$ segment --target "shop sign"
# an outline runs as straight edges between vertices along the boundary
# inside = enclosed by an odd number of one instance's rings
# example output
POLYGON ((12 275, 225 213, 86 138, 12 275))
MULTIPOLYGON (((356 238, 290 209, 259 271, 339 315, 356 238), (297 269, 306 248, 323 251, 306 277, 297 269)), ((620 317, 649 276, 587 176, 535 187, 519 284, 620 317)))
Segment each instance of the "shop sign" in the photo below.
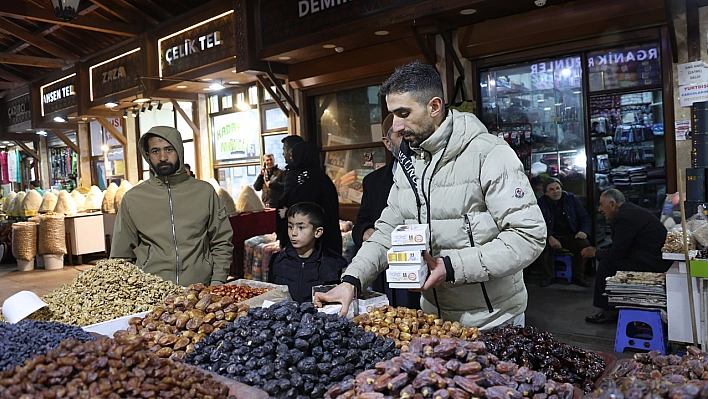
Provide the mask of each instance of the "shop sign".
POLYGON ((682 86, 679 87, 680 105, 682 107, 687 107, 692 106, 694 102, 701 102, 708 101, 708 83, 703 83, 705 84, 701 84, 682 86))
POLYGON ((6 102, 8 127, 8 131, 18 131, 18 126, 22 131, 27 127, 21 126, 31 121, 31 102, 29 93, 27 93, 6 102))
POLYGON ((635 88, 646 86, 657 86, 661 84, 662 80, 660 49, 656 43, 636 45, 609 49, 587 53, 587 64, 589 87, 590 91, 609 90, 635 88))
POLYGON ((260 132, 257 110, 251 110, 212 117, 212 133, 214 145, 215 161, 234 160, 259 160, 261 155, 260 132))
POLYGON ((235 37, 233 15, 232 10, 158 40, 158 48, 160 59, 160 76, 170 76, 214 63, 235 56, 235 49, 233 43, 235 37))
POLYGON ((613 51, 589 53, 588 56, 588 67, 591 68, 596 66, 621 64, 631 62, 640 62, 654 60, 658 60, 658 56, 659 52, 656 46, 646 48, 628 49, 621 49, 613 51))
POLYGON ((261 47, 266 47, 281 43, 304 36, 314 34, 325 29, 335 27, 367 17, 371 17, 377 14, 394 9, 400 9, 404 11, 405 7, 410 7, 418 3, 429 2, 429 0, 398 0, 376 1, 332 0, 260 0, 259 5, 260 20, 255 23, 261 27, 261 47))
POLYGON ((581 64, 580 56, 576 57, 568 57, 561 59, 546 61, 530 65, 530 73, 536 73, 551 72, 555 70, 571 69, 576 68, 580 68, 581 64))
POLYGON ((681 86, 701 83, 705 83, 708 78, 708 64, 701 61, 694 62, 691 62, 678 65, 678 85, 681 86))
POLYGON ((89 67, 90 100, 104 97, 139 86, 139 77, 141 76, 144 66, 143 57, 139 47, 100 63, 89 67))
POLYGON ((76 93, 74 88, 76 73, 74 73, 65 77, 40 87, 41 109, 41 114, 42 116, 71 107, 76 105, 76 93))

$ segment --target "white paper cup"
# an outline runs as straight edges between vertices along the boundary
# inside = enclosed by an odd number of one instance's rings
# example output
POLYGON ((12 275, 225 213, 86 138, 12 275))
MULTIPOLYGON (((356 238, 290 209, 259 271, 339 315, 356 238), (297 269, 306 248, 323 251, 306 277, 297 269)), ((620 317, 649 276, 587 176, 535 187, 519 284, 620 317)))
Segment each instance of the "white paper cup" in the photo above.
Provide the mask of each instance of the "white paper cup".
POLYGON ((48 254, 42 256, 44 263, 44 268, 47 270, 56 270, 64 268, 64 254, 48 254))
POLYGON ((4 317, 11 323, 16 323, 43 307, 48 306, 48 304, 44 302, 34 293, 30 291, 21 291, 4 300, 2 308, 4 317))
POLYGON ((18 271, 30 271, 34 269, 34 259, 35 261, 34 257, 33 259, 29 261, 18 259, 17 258, 18 271))

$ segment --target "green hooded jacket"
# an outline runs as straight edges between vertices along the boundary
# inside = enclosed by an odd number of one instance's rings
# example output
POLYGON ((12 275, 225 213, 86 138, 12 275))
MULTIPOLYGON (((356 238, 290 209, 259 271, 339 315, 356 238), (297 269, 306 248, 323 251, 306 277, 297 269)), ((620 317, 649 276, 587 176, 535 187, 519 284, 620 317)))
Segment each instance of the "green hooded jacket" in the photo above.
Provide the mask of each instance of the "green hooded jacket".
POLYGON ((116 216, 110 258, 134 259, 137 266, 145 272, 160 276, 165 280, 184 286, 195 283, 207 284, 226 281, 233 258, 232 230, 226 214, 213 187, 205 181, 190 178, 184 168, 184 150, 181 135, 177 129, 163 126, 156 126, 147 131, 171 143, 178 155, 180 164, 176 173, 166 177, 158 176, 153 168, 146 150, 145 134, 139 141, 138 149, 150 166, 150 178, 127 192, 123 198, 116 216))

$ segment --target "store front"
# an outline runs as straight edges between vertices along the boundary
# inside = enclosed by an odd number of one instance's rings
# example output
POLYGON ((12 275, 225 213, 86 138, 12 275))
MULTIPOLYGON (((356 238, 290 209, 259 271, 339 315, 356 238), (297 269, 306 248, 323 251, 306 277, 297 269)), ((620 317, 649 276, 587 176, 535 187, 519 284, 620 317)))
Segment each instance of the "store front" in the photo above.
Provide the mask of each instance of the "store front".
POLYGON ((4 129, 5 133, 0 136, 0 178, 2 190, 0 194, 5 197, 10 191, 23 190, 30 180, 38 179, 40 175, 40 163, 21 147, 17 145, 18 141, 32 152, 37 147, 40 137, 32 133, 26 133, 32 131, 32 116, 31 97, 27 86, 8 95, 6 100, 3 104, 4 116, 4 129))

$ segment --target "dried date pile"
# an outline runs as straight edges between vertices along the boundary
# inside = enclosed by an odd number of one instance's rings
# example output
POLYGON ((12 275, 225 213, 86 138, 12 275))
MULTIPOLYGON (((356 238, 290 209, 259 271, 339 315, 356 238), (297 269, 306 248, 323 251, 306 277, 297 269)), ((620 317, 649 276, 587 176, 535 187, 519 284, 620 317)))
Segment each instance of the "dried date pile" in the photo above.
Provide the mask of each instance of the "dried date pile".
POLYGON ((60 342, 66 339, 73 338, 82 341, 95 341, 94 337, 79 327, 53 322, 43 322, 31 320, 23 320, 14 324, 0 322, 0 366, 0 370, 7 370, 17 365, 22 365, 24 361, 40 353, 44 353, 48 349, 53 349, 59 346, 60 342))
POLYGON ((283 301, 275 304, 269 308, 251 308, 246 316, 237 319, 225 328, 213 333, 194 346, 194 351, 186 355, 185 362, 219 373, 240 382, 263 389, 273 398, 302 399, 322 397, 326 389, 333 384, 355 375, 384 359, 390 359, 399 354, 392 339, 385 339, 370 332, 366 333, 345 318, 318 312, 312 303, 298 304, 292 301, 283 301))
POLYGON ((167 359, 157 357, 155 353, 145 350, 144 339, 134 335, 117 333, 114 339, 102 339, 97 341, 84 343, 74 339, 64 340, 59 347, 34 357, 21 366, 0 373, 0 397, 5 398, 29 397, 34 398, 95 398, 99 397, 114 398, 128 397, 139 398, 227 398, 228 387, 215 381, 212 377, 192 367, 167 359))
POLYGON ((453 338, 416 338, 411 341, 408 351, 395 358, 377 363, 374 369, 367 370, 359 374, 353 379, 334 385, 325 395, 325 399, 355 399, 394 398, 411 399, 415 398, 454 399, 484 398, 491 399, 520 399, 526 397, 537 399, 571 399, 573 395, 573 385, 566 383, 560 383, 547 379, 543 373, 533 371, 510 362, 500 361, 496 356, 487 352, 484 343, 480 341, 465 341, 453 338))
POLYGON ((425 313, 421 310, 410 309, 403 307, 394 307, 387 305, 375 309, 370 312, 355 317, 352 321, 366 331, 370 331, 385 338, 393 338, 396 343, 396 347, 405 350, 412 338, 420 337, 459 338, 463 340, 475 340, 479 334, 476 327, 461 326, 459 322, 444 321, 435 315, 425 313))
POLYGON ((209 287, 209 291, 213 294, 221 296, 229 296, 234 298, 235 302, 239 302, 244 301, 265 293, 270 290, 267 288, 255 288, 247 286, 243 286, 228 284, 222 284, 224 285, 212 286, 209 287))
MULTIPOLYGON (((148 347, 160 357, 166 357, 184 359, 185 355, 193 349, 194 345, 213 332, 225 327, 228 322, 246 314, 248 305, 237 303, 233 296, 221 296, 214 294, 212 290, 202 284, 191 284, 183 294, 169 296, 163 305, 158 306, 143 318, 135 317, 130 319, 128 333, 141 335, 148 340, 148 347)), ((247 296, 250 291, 246 290, 241 293, 247 296)))
POLYGON ((581 388, 587 393, 594 389, 594 383, 603 373, 606 365, 603 359, 598 354, 580 349, 554 340, 552 334, 547 332, 541 332, 533 327, 506 326, 497 328, 481 335, 480 339, 486 344, 488 350, 504 361, 510 361, 530 369, 543 372, 547 377, 560 382, 568 382, 581 388))
POLYGON ((688 347, 686 356, 669 355, 665 356, 656 351, 635 354, 632 360, 620 364, 620 366, 605 378, 599 389, 584 397, 588 399, 596 399, 609 397, 613 395, 618 398, 624 397, 628 399, 641 398, 657 399, 662 398, 673 398, 677 399, 702 398, 708 397, 708 354, 695 347, 688 347))
POLYGON ((150 310, 163 303, 169 295, 182 292, 183 288, 154 275, 142 272, 136 265, 121 260, 111 259, 98 262, 95 266, 80 273, 75 279, 42 297, 43 301, 50 305, 32 314, 29 318, 45 321, 53 321, 80 326, 86 326, 150 310))

